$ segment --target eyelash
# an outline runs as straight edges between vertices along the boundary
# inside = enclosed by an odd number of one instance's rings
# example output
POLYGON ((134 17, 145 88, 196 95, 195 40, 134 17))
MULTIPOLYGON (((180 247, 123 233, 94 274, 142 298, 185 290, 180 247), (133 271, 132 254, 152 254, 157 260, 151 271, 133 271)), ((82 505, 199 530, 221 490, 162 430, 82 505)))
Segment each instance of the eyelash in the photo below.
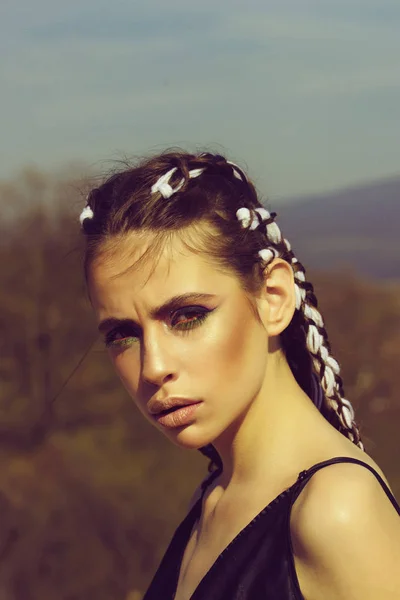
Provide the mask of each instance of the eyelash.
MULTIPOLYGON (((181 333, 188 334, 191 330, 200 326, 206 319, 213 310, 203 309, 195 307, 189 307, 175 312, 174 316, 179 316, 183 314, 188 314, 191 316, 195 317, 194 320, 179 323, 180 327, 175 326, 181 333)), ((125 326, 119 330, 117 329, 112 330, 106 334, 104 343, 107 348, 112 347, 124 348, 134 344, 133 340, 137 340, 139 336, 131 335, 117 339, 115 336, 119 334, 123 335, 130 326, 125 326)))

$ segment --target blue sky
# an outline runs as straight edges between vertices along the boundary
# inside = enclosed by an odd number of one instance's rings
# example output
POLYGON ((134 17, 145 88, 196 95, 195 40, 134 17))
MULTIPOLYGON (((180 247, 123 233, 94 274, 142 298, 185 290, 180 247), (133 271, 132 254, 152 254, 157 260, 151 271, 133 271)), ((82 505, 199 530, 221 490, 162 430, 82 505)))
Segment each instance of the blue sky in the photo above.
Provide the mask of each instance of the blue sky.
POLYGON ((207 148, 223 153, 246 168, 264 194, 274 198, 328 190, 358 182, 399 174, 400 106, 400 3, 396 0, 203 0, 195 2, 179 0, 70 0, 66 3, 48 0, 3 0, 0 7, 0 79, 1 99, 0 178, 12 177, 21 167, 32 163, 48 171, 80 159, 97 169, 109 168, 109 161, 125 155, 139 155, 177 144, 191 150, 207 148))

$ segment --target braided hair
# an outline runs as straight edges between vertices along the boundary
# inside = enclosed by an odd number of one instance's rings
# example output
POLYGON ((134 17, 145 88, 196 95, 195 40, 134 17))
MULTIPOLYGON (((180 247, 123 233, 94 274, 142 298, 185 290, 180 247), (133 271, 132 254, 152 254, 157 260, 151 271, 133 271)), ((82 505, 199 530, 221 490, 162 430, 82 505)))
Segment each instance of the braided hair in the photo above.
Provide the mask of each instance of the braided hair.
POLYGON ((354 420, 354 410, 349 400, 344 398, 343 385, 338 362, 331 356, 331 349, 322 317, 318 309, 318 305, 312 284, 306 280, 304 267, 295 256, 287 239, 283 238, 280 229, 275 221, 276 213, 269 213, 265 208, 256 208, 252 217, 250 211, 246 208, 241 208, 237 213, 237 218, 242 221, 242 226, 257 228, 261 222, 265 222, 266 235, 268 242, 268 246, 258 252, 262 260, 267 265, 276 257, 281 256, 291 264, 294 273, 297 317, 297 322, 303 330, 305 335, 306 347, 311 357, 313 366, 319 378, 327 403, 339 420, 339 427, 355 444, 364 449, 357 426, 354 420))
MULTIPOLYGON (((254 186, 242 169, 222 156, 206 153, 195 155, 179 151, 165 153, 145 160, 137 166, 114 174, 99 187, 92 190, 88 196, 86 205, 80 216, 81 225, 87 241, 85 263, 86 274, 92 260, 104 247, 108 240, 132 230, 149 230, 155 234, 154 245, 158 250, 167 233, 173 231, 183 234, 190 227, 195 228, 200 235, 194 247, 190 242, 184 242, 193 251, 199 251, 199 239, 203 241, 200 251, 210 255, 224 268, 236 272, 245 291, 256 292, 263 283, 262 273, 275 258, 280 257, 291 265, 294 275, 296 305, 292 320, 281 336, 282 347, 290 367, 298 383, 311 399, 315 400, 315 390, 320 391, 319 410, 333 426, 364 451, 352 404, 345 398, 339 364, 332 355, 327 334, 312 284, 306 280, 305 268, 295 255, 288 240, 284 238, 276 221, 276 213, 268 211, 259 200, 254 186), (203 223, 210 225, 207 232, 197 226, 203 223)), ((210 445, 199 450, 211 459, 210 469, 223 467, 214 446, 210 445)))

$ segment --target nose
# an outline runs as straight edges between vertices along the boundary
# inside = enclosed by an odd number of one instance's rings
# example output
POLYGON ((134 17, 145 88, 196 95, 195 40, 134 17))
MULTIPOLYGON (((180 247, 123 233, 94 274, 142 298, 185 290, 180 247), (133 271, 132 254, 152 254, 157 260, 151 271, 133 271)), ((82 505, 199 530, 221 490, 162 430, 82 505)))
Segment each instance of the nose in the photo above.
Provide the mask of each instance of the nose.
POLYGON ((160 387, 167 381, 176 377, 174 362, 171 350, 171 342, 154 335, 143 337, 143 343, 141 347, 141 362, 142 366, 141 375, 143 381, 160 387))

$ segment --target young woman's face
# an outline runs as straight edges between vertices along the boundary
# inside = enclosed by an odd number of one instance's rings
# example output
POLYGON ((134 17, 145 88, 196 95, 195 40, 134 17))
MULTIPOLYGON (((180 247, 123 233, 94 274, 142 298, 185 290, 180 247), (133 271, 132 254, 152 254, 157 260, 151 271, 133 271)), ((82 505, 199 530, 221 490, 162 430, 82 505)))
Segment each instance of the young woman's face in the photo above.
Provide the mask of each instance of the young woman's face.
POLYGON ((113 364, 126 389, 146 419, 176 444, 189 448, 198 448, 214 441, 232 425, 239 422, 262 386, 265 375, 268 351, 268 336, 264 327, 256 317, 248 299, 235 276, 221 273, 204 257, 189 252, 176 236, 161 255, 153 273, 148 277, 155 264, 145 263, 138 267, 129 268, 147 247, 149 240, 132 236, 123 241, 117 251, 96 260, 91 266, 89 278, 90 297, 113 364), (153 403, 175 397, 181 399, 181 405, 192 401, 192 408, 180 410, 165 418, 157 418, 150 412, 162 407, 153 403), (168 304, 175 297, 189 294, 199 295, 175 301, 173 305, 168 304))

